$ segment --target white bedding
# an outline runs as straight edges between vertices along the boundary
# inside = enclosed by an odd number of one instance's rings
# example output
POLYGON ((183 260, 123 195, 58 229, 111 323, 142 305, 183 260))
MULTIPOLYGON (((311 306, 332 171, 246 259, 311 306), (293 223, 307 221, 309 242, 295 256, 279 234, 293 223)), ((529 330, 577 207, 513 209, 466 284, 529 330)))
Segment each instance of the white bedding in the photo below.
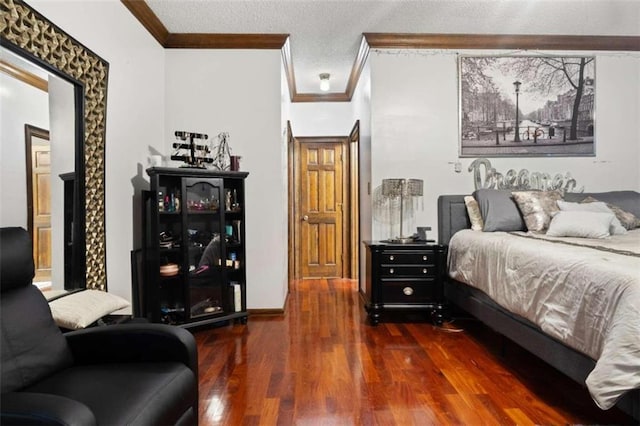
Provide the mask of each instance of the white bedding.
POLYGON ((484 232, 465 230, 457 232, 449 243, 449 273, 452 278, 481 289, 504 308, 525 318, 537 325, 545 332, 597 361, 595 367, 586 379, 586 384, 596 404, 603 409, 611 408, 626 391, 640 387, 640 228, 622 235, 600 240, 573 238, 553 238, 524 233, 484 232), (601 248, 578 246, 584 242, 601 248))

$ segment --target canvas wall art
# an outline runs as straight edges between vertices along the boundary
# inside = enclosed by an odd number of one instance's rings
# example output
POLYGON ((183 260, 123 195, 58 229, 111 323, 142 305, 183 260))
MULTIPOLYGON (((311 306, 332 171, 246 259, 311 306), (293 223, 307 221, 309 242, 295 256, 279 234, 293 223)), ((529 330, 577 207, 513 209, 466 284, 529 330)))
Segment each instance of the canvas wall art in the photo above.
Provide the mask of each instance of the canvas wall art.
POLYGON ((460 56, 459 61, 460 149, 460 157, 547 156, 595 156, 595 57, 553 56, 460 56))

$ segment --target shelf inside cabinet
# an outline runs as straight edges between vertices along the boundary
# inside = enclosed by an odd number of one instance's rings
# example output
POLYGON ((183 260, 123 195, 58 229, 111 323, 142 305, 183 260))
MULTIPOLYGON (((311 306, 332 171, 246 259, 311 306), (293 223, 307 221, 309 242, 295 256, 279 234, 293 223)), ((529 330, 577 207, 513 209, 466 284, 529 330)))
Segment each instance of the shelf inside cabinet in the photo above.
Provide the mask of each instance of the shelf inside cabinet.
POLYGON ((187 209, 187 213, 191 215, 215 215, 219 214, 219 210, 193 210, 189 209, 188 211, 187 209))

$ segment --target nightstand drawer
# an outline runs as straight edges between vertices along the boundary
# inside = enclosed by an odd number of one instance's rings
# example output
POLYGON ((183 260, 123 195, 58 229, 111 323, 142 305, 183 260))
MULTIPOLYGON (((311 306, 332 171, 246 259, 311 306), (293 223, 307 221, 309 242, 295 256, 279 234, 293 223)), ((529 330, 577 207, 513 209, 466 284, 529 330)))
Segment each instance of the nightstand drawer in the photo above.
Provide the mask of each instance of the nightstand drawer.
POLYGON ((381 263, 395 265, 400 264, 423 265, 435 265, 435 255, 433 251, 386 251, 381 254, 381 263))
POLYGON ((380 273, 382 277, 410 277, 415 278, 430 277, 435 277, 436 271, 436 267, 433 265, 427 265, 423 266, 419 265, 406 265, 394 266, 385 264, 385 265, 380 266, 380 273))
POLYGON ((405 303, 409 304, 414 303, 427 303, 433 301, 436 294, 437 287, 434 280, 391 281, 387 280, 382 280, 382 298, 385 303, 405 303))

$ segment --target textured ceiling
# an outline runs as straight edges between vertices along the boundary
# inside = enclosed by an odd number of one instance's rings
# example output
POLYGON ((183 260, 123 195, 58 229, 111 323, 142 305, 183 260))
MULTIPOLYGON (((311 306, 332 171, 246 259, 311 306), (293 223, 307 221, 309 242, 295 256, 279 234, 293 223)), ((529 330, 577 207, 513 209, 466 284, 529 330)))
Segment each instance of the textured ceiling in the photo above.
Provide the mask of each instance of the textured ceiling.
POLYGON ((298 93, 318 93, 319 73, 327 72, 331 74, 331 92, 344 92, 364 32, 420 33, 603 35, 640 35, 640 0, 427 0, 421 1, 387 0, 379 1, 357 0, 145 0, 170 33, 288 33, 297 89, 298 93))

